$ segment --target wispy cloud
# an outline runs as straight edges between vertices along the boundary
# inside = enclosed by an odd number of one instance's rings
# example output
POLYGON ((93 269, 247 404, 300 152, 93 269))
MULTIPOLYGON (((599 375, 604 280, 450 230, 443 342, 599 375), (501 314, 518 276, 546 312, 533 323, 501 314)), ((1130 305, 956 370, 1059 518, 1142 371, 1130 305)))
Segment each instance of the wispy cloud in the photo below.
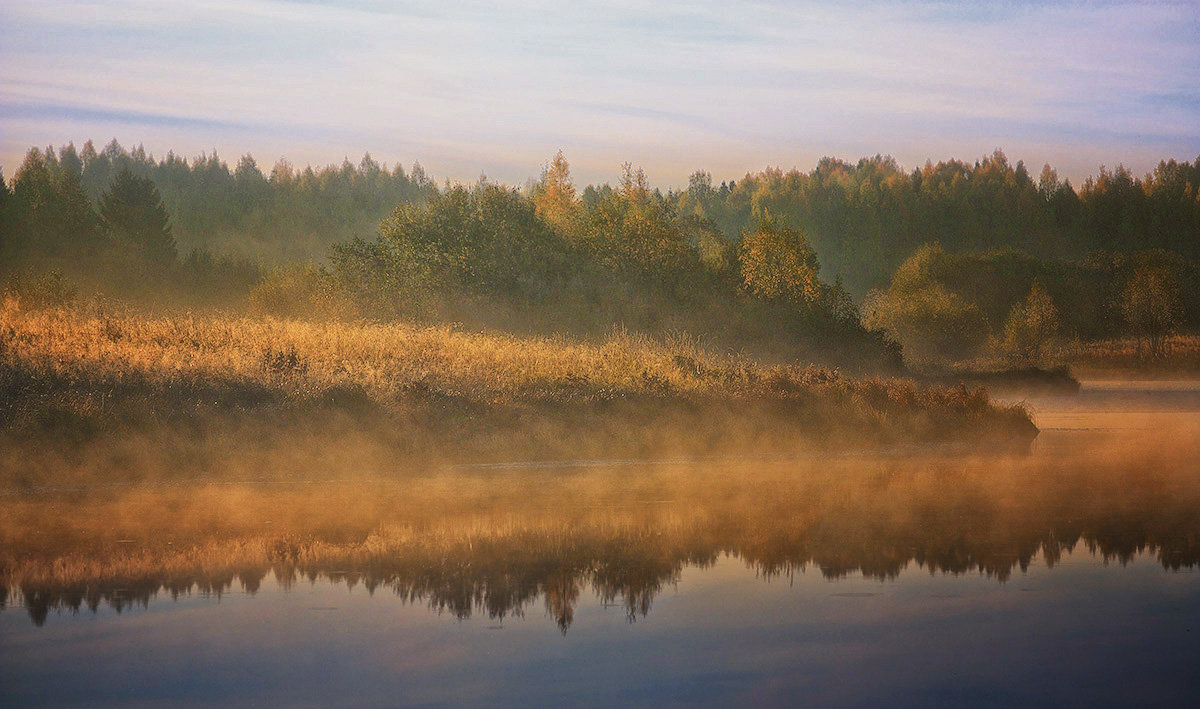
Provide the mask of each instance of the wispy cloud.
POLYGON ((911 165, 948 156, 973 157, 1003 146, 1013 159, 1053 162, 1074 177, 1091 172, 1101 162, 1147 168, 1160 157, 1194 158, 1200 151, 1200 11, 1192 2, 996 3, 879 1, 847 5, 800 2, 730 2, 482 3, 244 0, 7 1, 0 8, 0 159, 9 175, 28 145, 111 137, 191 154, 217 146, 225 154, 253 151, 263 163, 285 154, 296 161, 330 162, 368 150, 391 161, 420 159, 433 174, 471 180, 482 172, 501 180, 521 181, 554 151, 563 147, 583 179, 610 179, 623 159, 641 163, 659 183, 681 183, 689 170, 704 167, 726 177, 770 164, 808 166, 824 153, 847 157, 886 152, 911 165))

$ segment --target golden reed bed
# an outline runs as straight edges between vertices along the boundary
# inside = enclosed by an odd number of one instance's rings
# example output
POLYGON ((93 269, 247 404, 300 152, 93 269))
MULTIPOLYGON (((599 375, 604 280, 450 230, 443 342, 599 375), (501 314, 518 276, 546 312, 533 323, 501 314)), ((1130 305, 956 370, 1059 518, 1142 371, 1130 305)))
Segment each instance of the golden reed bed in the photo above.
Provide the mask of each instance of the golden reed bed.
POLYGON ((0 306, 0 450, 0 487, 76 486, 115 481, 192 478, 255 479, 399 472, 452 463, 520 460, 787 453, 825 449, 950 441, 1026 446, 1037 432, 1023 408, 995 405, 981 389, 923 386, 897 379, 851 378, 825 368, 796 365, 763 366, 736 354, 713 353, 686 336, 657 341, 619 331, 598 342, 500 335, 402 324, 288 321, 232 315, 183 313, 150 315, 94 302, 65 309, 26 310, 11 299, 0 306))

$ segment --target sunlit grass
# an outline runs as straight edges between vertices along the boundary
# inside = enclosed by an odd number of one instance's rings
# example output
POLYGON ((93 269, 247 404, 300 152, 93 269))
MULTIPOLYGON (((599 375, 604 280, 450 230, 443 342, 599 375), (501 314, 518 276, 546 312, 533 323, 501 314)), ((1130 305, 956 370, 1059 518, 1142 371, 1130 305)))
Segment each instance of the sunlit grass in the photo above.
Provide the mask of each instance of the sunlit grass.
POLYGON ((919 386, 904 380, 850 378, 820 366, 760 365, 740 355, 711 352, 686 335, 657 340, 619 330, 596 343, 559 337, 523 337, 399 323, 294 321, 236 315, 183 313, 150 315, 94 302, 73 307, 27 310, 11 299, 0 310, 0 385, 4 391, 4 478, 8 485, 69 484, 182 476, 287 477, 404 470, 441 463, 546 458, 697 455, 736 453, 775 454, 820 448, 956 440, 1026 443, 1035 432, 1023 409, 993 406, 984 390, 919 386))
POLYGON ((1119 372, 1125 375, 1141 376, 1168 373, 1193 374, 1200 373, 1200 335, 1176 335, 1166 339, 1164 356, 1157 358, 1148 357, 1148 346, 1143 343, 1140 348, 1136 338, 1112 339, 1078 344, 1064 348, 1061 358, 1071 363, 1072 367, 1082 372, 1119 372))

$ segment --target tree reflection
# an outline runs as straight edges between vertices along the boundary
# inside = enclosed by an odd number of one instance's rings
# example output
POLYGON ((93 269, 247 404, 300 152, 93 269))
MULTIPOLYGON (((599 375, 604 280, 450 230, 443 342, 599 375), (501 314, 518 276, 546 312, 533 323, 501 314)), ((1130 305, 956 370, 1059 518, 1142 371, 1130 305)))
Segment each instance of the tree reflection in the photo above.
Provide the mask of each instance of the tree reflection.
POLYGON ((422 485, 409 483, 357 492, 299 489, 287 493, 241 490, 221 504, 238 511, 296 511, 284 526, 237 523, 213 501, 164 492, 143 497, 137 509, 170 508, 172 515, 121 516, 120 526, 101 514, 82 521, 50 541, 21 530, 52 513, 65 520, 95 509, 95 502, 26 501, 7 523, 0 560, 0 597, 23 605, 38 626, 53 612, 144 607, 159 595, 220 595, 234 588, 257 593, 269 576, 285 588, 303 581, 362 586, 372 593, 384 591, 460 619, 480 614, 496 620, 524 614, 538 603, 565 634, 580 603, 590 598, 621 606, 631 621, 650 613, 654 600, 689 567, 706 567, 728 554, 743 561, 765 579, 815 569, 830 580, 856 574, 887 581, 913 564, 932 573, 980 574, 1002 581, 1038 562, 1053 566, 1074 549, 1123 564, 1140 554, 1153 554, 1165 569, 1189 568, 1200 563, 1200 485, 1185 461, 1112 456, 1069 466, 1021 458, 938 460, 831 461, 686 469, 631 470, 491 478, 459 474, 422 485), (111 542, 115 533, 144 541, 131 545, 111 542), (335 493, 362 497, 329 503, 335 493))

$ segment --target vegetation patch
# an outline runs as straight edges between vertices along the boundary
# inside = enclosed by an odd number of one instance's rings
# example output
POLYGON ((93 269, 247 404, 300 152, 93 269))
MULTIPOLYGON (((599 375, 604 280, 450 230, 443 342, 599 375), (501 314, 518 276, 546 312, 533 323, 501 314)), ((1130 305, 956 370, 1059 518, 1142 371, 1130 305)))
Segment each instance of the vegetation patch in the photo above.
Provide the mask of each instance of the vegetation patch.
POLYGON ((348 470, 412 470, 446 463, 596 457, 738 454, 777 455, 812 449, 964 440, 1021 446, 1037 433, 1023 409, 993 405, 982 389, 920 386, 906 380, 849 377, 817 366, 759 364, 740 356, 714 354, 685 338, 662 341, 618 330, 600 342, 463 332, 447 326, 297 321, 214 315, 149 316, 135 311, 109 311, 90 306, 27 310, 11 299, 4 304, 0 346, 0 389, 3 393, 3 477, 7 486, 86 484, 98 480, 142 480, 169 477, 289 477, 348 470))

